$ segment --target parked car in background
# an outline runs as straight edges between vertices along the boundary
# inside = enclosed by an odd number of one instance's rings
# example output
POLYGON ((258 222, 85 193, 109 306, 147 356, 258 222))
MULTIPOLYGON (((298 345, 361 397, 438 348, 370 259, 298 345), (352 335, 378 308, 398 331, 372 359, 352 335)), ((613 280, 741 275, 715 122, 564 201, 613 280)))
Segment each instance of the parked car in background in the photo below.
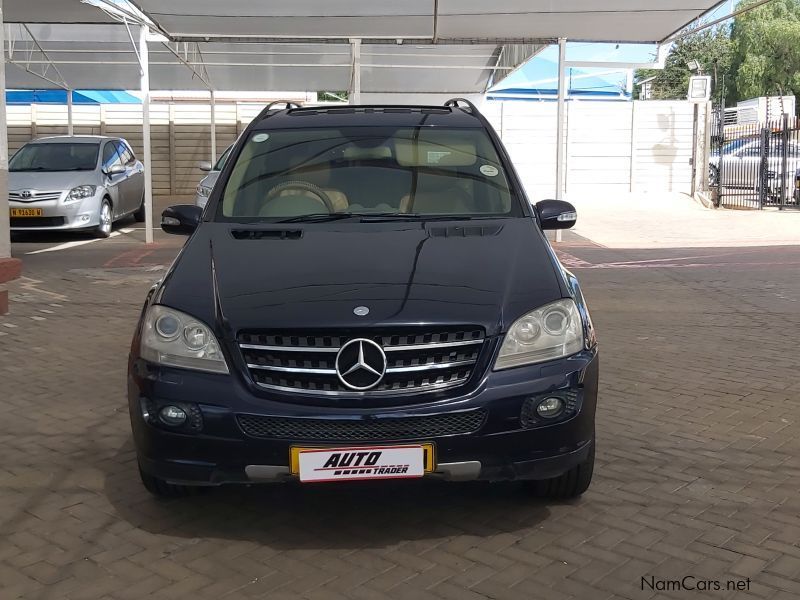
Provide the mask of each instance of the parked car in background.
MULTIPOLYGON (((712 186, 721 184, 725 187, 758 190, 761 182, 762 163, 766 157, 766 177, 765 181, 767 197, 777 198, 780 194, 782 176, 784 172, 784 140, 775 138, 771 139, 767 148, 765 158, 760 138, 743 139, 729 141, 722 150, 723 161, 721 165, 719 151, 711 155, 709 167, 709 181, 712 186)), ((786 181, 786 197, 792 197, 793 175, 800 167, 800 143, 791 139, 788 144, 786 158, 786 173, 789 174, 786 181)))
POLYGON ((94 230, 100 237, 109 237, 113 222, 131 214, 139 222, 144 220, 144 184, 143 165, 136 157, 127 141, 121 138, 94 136, 54 136, 32 141, 20 148, 9 161, 9 190, 10 226, 12 231, 51 230, 94 230))
POLYGON ((218 178, 220 172, 224 167, 233 146, 231 144, 223 153, 214 165, 212 166, 210 162, 202 162, 199 166, 200 170, 209 172, 199 183, 196 190, 195 205, 204 208, 207 202, 209 196, 218 178))

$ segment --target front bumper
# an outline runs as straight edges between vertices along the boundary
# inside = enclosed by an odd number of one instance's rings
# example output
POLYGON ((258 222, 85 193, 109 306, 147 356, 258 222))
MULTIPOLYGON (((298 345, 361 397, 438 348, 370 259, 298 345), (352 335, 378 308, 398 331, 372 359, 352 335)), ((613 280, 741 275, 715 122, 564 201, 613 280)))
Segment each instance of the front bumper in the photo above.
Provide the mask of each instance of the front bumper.
POLYGON ((66 203, 61 199, 25 202, 9 200, 9 209, 41 209, 42 215, 33 217, 10 217, 10 227, 11 231, 62 230, 75 230, 93 228, 99 225, 99 211, 101 195, 96 196, 72 202, 66 203))
POLYGON ((370 400, 367 408, 344 408, 294 403, 254 395, 236 375, 216 375, 156 366, 135 358, 131 364, 128 387, 130 415, 140 465, 146 473, 173 483, 204 485, 294 480, 289 469, 290 448, 294 445, 342 447, 411 442, 432 442, 435 446, 436 467, 430 476, 453 480, 481 479, 486 480, 545 479, 558 476, 586 459, 593 444, 599 358, 595 349, 544 364, 489 373, 476 385, 460 395, 402 406, 380 407, 381 399, 370 400), (428 417, 479 410, 486 411, 486 417, 479 429, 467 434, 410 436, 392 439, 324 441, 309 439, 279 439, 246 435, 236 415, 359 422, 428 417), (525 401, 555 393, 575 393, 575 410, 566 420, 542 421, 524 427, 521 415, 525 401), (170 403, 187 403, 200 411, 202 426, 198 432, 175 431, 162 424, 157 426, 143 416, 143 406, 153 410, 170 403))

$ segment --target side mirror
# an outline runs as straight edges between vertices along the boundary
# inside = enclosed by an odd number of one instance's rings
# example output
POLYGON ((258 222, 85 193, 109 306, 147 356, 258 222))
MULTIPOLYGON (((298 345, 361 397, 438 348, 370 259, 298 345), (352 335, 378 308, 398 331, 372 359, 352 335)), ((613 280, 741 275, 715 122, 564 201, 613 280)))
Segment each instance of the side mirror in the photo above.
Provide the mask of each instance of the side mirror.
POLYGON ((535 205, 542 229, 546 230, 567 229, 573 227, 577 219, 577 213, 575 207, 571 204, 565 201, 557 200, 542 200, 535 205))
POLYGON ((110 176, 118 174, 122 174, 126 172, 126 168, 124 165, 117 163, 105 170, 106 176, 110 176))
POLYGON ((203 209, 195 205, 181 204, 183 205, 174 205, 167 208, 162 212, 161 227, 163 231, 170 234, 183 235, 189 235, 195 231, 201 221, 203 209))
POLYGON ((200 171, 208 172, 212 170, 212 166, 211 162, 207 161, 203 161, 197 164, 200 171))

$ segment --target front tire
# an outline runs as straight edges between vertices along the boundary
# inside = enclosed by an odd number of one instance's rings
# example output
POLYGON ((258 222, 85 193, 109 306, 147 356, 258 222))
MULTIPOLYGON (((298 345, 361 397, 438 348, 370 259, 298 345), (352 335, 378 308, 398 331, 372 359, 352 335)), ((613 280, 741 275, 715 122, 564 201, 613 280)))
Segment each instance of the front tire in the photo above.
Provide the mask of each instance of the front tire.
POLYGON ((113 214, 111 204, 108 199, 104 199, 101 204, 99 215, 99 224, 95 231, 97 237, 104 238, 108 238, 111 234, 113 222, 113 214))
POLYGON ((158 498, 180 498, 196 494, 197 488, 190 486, 173 484, 161 479, 146 473, 139 464, 139 472, 141 480, 145 488, 154 496, 158 498))
POLYGON ((540 498, 559 499, 563 500, 577 498, 587 490, 592 480, 595 457, 595 443, 593 439, 589 453, 586 459, 568 471, 557 477, 544 480, 528 482, 533 495, 540 498))

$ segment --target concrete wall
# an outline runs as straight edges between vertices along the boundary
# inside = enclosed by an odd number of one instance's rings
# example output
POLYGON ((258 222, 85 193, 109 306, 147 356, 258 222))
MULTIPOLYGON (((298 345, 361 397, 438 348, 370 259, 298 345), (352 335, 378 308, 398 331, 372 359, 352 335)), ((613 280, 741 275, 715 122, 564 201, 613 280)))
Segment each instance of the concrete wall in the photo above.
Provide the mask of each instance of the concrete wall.
MULTIPOLYGON (((567 192, 601 197, 606 193, 638 191, 669 191, 690 192, 693 109, 691 103, 676 101, 647 101, 625 102, 577 101, 568 103, 565 123, 567 192)), ((191 195, 203 175, 196 163, 210 159, 210 108, 207 104, 173 103, 153 103, 151 110, 151 128, 154 186, 154 195, 191 195)), ((502 138, 521 176, 532 201, 554 196, 556 164, 556 104, 551 102, 482 102, 481 108, 502 138)), ((140 105, 75 105, 74 110, 75 134, 115 135, 125 137, 140 155, 142 150, 141 109, 140 105)), ((66 106, 34 105, 7 107, 9 148, 11 154, 32 138, 66 133, 66 106)), ((251 103, 228 104, 216 106, 217 151, 220 155, 264 106, 251 103)), ((362 102, 442 104, 444 96, 366 95, 362 102)))
MULTIPOLYGON (((691 153, 693 134, 693 106, 686 101, 639 101, 631 102, 578 101, 567 103, 565 129, 566 193, 601 195, 616 192, 675 191, 689 193, 691 189, 691 153)), ((482 110, 503 140, 521 176, 532 201, 554 196, 556 163, 556 104, 551 102, 487 102, 482 105, 482 110)))

